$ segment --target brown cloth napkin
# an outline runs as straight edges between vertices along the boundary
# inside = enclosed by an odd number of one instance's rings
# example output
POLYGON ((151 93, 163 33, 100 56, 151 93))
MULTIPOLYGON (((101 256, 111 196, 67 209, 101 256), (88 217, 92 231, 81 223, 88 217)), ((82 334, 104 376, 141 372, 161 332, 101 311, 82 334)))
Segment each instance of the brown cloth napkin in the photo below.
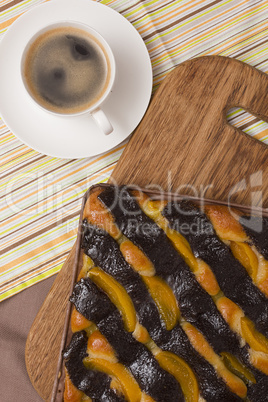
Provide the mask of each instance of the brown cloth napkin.
POLYGON ((28 333, 33 321, 39 310, 55 279, 55 275, 0 303, 0 402, 40 402, 42 400, 33 387, 30 381, 26 370, 25 359, 25 345, 28 333))

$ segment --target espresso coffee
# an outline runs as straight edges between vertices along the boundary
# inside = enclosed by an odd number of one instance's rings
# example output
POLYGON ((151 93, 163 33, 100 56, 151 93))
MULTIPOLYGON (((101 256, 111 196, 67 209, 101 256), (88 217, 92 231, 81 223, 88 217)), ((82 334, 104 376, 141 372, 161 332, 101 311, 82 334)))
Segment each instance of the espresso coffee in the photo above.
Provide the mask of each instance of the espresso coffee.
POLYGON ((54 112, 67 114, 80 112, 86 110, 95 104, 102 96, 105 92, 109 83, 110 69, 109 59, 103 46, 93 35, 85 30, 70 26, 59 26, 40 34, 30 45, 25 56, 23 67, 23 73, 24 81, 29 92, 32 96, 40 105, 49 110, 54 112))

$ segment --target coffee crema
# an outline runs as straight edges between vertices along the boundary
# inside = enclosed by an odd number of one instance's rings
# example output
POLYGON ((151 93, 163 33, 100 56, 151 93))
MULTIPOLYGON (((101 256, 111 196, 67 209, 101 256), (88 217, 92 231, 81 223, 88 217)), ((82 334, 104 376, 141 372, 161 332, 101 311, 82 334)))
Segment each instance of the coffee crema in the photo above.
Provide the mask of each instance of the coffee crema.
POLYGON ((57 113, 68 114, 81 112, 86 110, 96 104, 106 91, 110 80, 110 72, 111 68, 107 54, 101 43, 92 35, 88 32, 82 29, 70 26, 60 26, 49 30, 39 35, 30 45, 25 56, 23 67, 23 75, 25 83, 31 96, 42 106, 46 109, 57 113))

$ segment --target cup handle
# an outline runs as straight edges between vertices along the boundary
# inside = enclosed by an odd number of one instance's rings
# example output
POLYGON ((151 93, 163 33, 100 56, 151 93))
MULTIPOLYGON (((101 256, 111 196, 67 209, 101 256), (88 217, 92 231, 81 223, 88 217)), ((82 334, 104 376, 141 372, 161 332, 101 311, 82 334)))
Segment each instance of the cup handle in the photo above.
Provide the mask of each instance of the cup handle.
POLYGON ((95 119, 97 123, 100 127, 105 135, 112 133, 113 129, 113 128, 109 120, 103 111, 99 108, 98 108, 91 112, 92 117, 95 119))

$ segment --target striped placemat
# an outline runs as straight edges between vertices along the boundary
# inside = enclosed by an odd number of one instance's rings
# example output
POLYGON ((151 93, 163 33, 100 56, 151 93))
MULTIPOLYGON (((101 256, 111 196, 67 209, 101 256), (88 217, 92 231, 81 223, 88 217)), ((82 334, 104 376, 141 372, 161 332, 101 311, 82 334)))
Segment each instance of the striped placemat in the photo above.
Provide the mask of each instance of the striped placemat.
MULTIPOLYGON (((42 155, 23 144, 13 134, 0 117, 0 218, 1 222, 0 231, 1 250, 0 263, 0 300, 7 298, 32 285, 58 272, 75 240, 82 195, 93 184, 107 181, 127 142, 100 156, 76 160, 63 160, 42 155)), ((129 0, 103 0, 99 2, 119 12, 133 24, 144 40, 149 52, 153 68, 155 90, 169 72, 179 63, 194 57, 217 54, 236 58, 258 68, 268 74, 268 0, 229 0, 223 1, 213 0, 153 0, 149 1, 129 0)), ((262 122, 240 109, 232 109, 227 116, 230 122, 261 141, 268 143, 268 124, 262 122)), ((2 0, 0 4, 0 40, 10 25, 22 14, 34 6, 43 2, 39 0, 12 1, 2 0)), ((0 54, 0 58, 4 58, 5 54, 0 54)))

